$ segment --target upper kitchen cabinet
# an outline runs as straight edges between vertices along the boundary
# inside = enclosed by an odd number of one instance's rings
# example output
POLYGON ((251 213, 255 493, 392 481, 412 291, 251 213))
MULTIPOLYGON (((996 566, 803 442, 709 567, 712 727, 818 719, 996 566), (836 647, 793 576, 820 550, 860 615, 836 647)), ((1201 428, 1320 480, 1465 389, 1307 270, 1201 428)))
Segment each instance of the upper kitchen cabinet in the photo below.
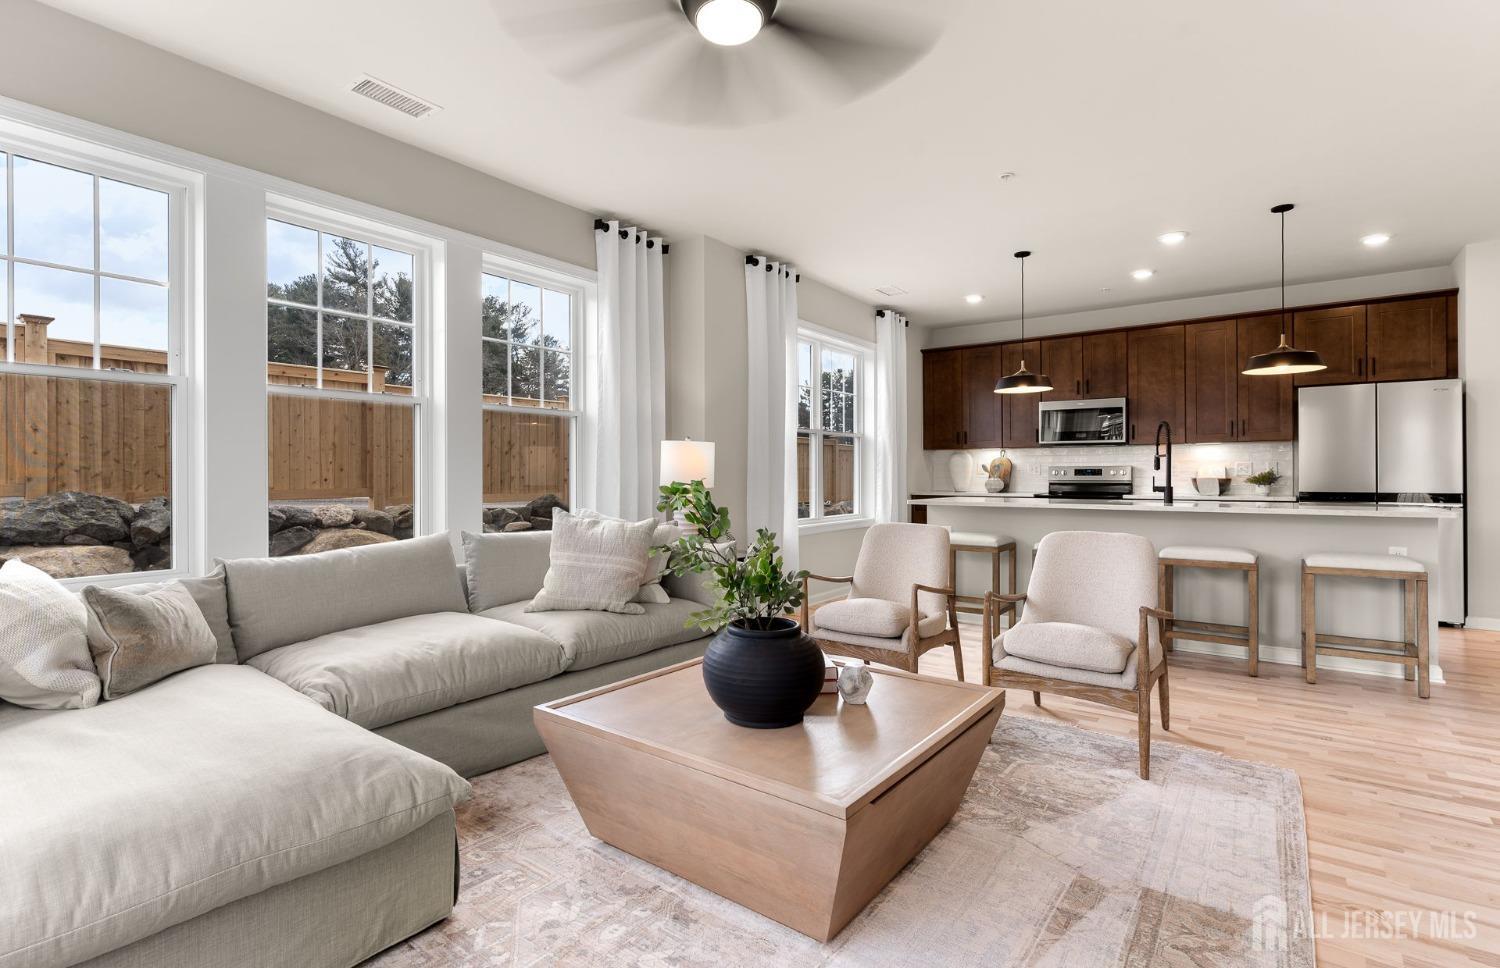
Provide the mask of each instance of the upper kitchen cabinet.
POLYGON ((1235 319, 1187 325, 1184 330, 1185 382, 1185 421, 1182 439, 1188 442, 1229 442, 1237 439, 1239 385, 1237 331, 1235 319))
POLYGON ((1368 378, 1377 381, 1416 380, 1444 378, 1449 375, 1449 317, 1447 296, 1372 303, 1367 308, 1367 336, 1368 378))
MULTIPOLYGON (((1297 349, 1317 351, 1327 365, 1327 370, 1297 375, 1295 381, 1297 386, 1306 386, 1362 382, 1367 378, 1366 345, 1367 307, 1363 304, 1298 312, 1293 313, 1293 342, 1297 349)), ((1277 345, 1273 342, 1257 352, 1269 352, 1277 345)))
POLYGON ((1266 352, 1278 344, 1282 322, 1281 313, 1240 318, 1237 322, 1238 355, 1236 365, 1238 392, 1238 416, 1237 439, 1243 441, 1291 441, 1294 437, 1294 407, 1295 397, 1294 376, 1246 376, 1239 373, 1248 367, 1251 356, 1266 352))
POLYGON ((1183 324, 1128 330, 1128 417, 1130 424, 1130 442, 1142 444, 1153 442, 1159 422, 1166 421, 1179 436, 1184 428, 1185 404, 1185 337, 1183 324))
POLYGON ((1084 380, 1083 397, 1087 399, 1114 398, 1128 396, 1128 363, 1127 336, 1124 330, 1086 335, 1082 337, 1083 373, 1084 380))
POLYGON ((964 428, 964 400, 962 374, 962 351, 957 349, 923 350, 923 448, 929 450, 956 449, 962 446, 962 435, 964 428))
POLYGON ((961 353, 964 406, 964 421, 961 447, 1003 447, 1002 429, 1003 423, 1003 397, 994 392, 995 385, 1002 375, 1002 349, 998 344, 963 349, 961 353))
MULTIPOLYGON (((1000 394, 1004 409, 1003 446, 1010 448, 1038 447, 1038 410, 1040 394, 1000 394)), ((1040 372, 1042 353, 1041 341, 1028 341, 1024 343, 1008 343, 1003 346, 1003 372, 1007 374, 1015 372, 1020 366, 1024 355, 1026 365, 1031 372, 1040 372)))
POLYGON ((1054 389, 1041 395, 1041 400, 1052 401, 1076 400, 1083 398, 1083 337, 1070 337, 1042 340, 1041 345, 1040 371, 1050 377, 1054 389))

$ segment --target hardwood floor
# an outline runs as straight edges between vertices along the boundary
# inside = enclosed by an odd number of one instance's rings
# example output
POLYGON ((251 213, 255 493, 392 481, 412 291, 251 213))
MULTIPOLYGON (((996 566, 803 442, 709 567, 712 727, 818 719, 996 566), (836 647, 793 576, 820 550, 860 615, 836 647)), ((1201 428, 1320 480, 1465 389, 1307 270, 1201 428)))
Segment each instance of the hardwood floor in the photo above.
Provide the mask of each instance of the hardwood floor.
MULTIPOLYGON (((1324 670, 1310 687, 1298 668, 1262 662, 1258 680, 1246 676, 1243 662, 1178 652, 1171 656, 1172 732, 1164 732, 1153 709, 1153 742, 1180 742, 1240 758, 1285 766, 1300 775, 1305 802, 1319 965, 1389 968, 1500 965, 1500 633, 1442 629, 1440 641, 1446 684, 1432 686, 1431 700, 1418 700, 1414 682, 1324 670)), ((1081 701, 1045 696, 1039 710, 1029 694, 1011 690, 1004 715, 1040 716, 1133 737, 1135 716, 1081 701)), ((920 672, 954 678, 953 654, 944 648, 921 657, 920 672)), ((974 680, 980 667, 978 628, 964 625, 965 667, 974 680)))

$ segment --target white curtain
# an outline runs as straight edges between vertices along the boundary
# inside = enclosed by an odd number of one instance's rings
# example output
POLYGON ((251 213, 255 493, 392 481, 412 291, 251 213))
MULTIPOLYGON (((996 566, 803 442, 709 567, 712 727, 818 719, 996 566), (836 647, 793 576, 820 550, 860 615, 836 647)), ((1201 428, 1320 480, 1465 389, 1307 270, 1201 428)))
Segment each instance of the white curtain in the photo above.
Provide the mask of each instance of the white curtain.
POLYGON ((611 221, 596 228, 598 302, 586 373, 588 423, 580 449, 584 465, 580 491, 583 506, 604 514, 638 520, 653 515, 656 502, 658 449, 665 432, 665 386, 663 240, 650 236, 643 230, 611 221))
POLYGON ((798 312, 797 269, 754 256, 747 258, 745 267, 748 317, 748 466, 745 525, 740 537, 747 545, 760 527, 776 532, 787 568, 798 568, 796 432, 796 382, 788 376, 795 371, 798 312))
POLYGON ((874 508, 876 519, 883 522, 904 522, 908 519, 907 460, 907 317, 890 310, 880 310, 876 317, 875 401, 876 405, 874 508))

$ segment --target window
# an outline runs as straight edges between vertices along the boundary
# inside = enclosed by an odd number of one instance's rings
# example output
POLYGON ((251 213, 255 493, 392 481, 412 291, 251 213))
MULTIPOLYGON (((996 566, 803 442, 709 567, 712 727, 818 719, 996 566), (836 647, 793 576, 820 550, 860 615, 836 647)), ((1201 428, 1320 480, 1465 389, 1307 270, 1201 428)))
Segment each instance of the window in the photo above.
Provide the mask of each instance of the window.
POLYGON ((183 425, 184 240, 192 176, 41 132, 22 133, 14 126, 14 137, 0 136, 0 376, 0 424, 5 448, 0 455, 0 559, 18 557, 61 579, 167 570, 184 557, 181 531, 188 518, 173 502, 174 480, 182 461, 176 429, 183 425))
POLYGON ((483 501, 486 530, 550 528, 552 507, 571 505, 573 452, 577 414, 574 402, 575 350, 584 300, 582 289, 576 282, 538 277, 496 264, 482 275, 483 501))
POLYGON ((797 349, 798 425, 797 442, 798 518, 812 520, 864 515, 863 483, 866 479, 864 437, 868 421, 865 411, 865 378, 870 350, 805 327, 799 333, 797 349))
POLYGON ((279 211, 267 220, 267 375, 269 390, 270 549, 273 555, 305 553, 410 538, 416 530, 419 409, 426 404, 422 368, 422 258, 417 245, 384 235, 374 226, 337 227, 279 211))

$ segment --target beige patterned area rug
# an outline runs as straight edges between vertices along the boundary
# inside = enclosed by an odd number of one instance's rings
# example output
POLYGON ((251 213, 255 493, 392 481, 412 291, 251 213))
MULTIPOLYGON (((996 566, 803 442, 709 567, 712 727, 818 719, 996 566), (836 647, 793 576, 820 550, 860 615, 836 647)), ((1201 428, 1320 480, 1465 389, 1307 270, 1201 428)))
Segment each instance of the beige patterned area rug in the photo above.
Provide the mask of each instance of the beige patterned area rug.
POLYGON ((451 918, 367 963, 380 968, 464 968, 547 965, 742 968, 765 966, 1034 966, 1038 968, 1260 966, 1308 968, 1315 963, 1311 940, 1288 938, 1278 925, 1308 916, 1309 894, 1303 808, 1296 774, 1161 741, 1153 746, 1152 782, 1138 780, 1133 742, 1029 717, 1003 717, 955 820, 831 943, 821 944, 590 837, 548 757, 541 757, 476 779, 474 799, 459 811, 462 869, 461 897, 451 918))

